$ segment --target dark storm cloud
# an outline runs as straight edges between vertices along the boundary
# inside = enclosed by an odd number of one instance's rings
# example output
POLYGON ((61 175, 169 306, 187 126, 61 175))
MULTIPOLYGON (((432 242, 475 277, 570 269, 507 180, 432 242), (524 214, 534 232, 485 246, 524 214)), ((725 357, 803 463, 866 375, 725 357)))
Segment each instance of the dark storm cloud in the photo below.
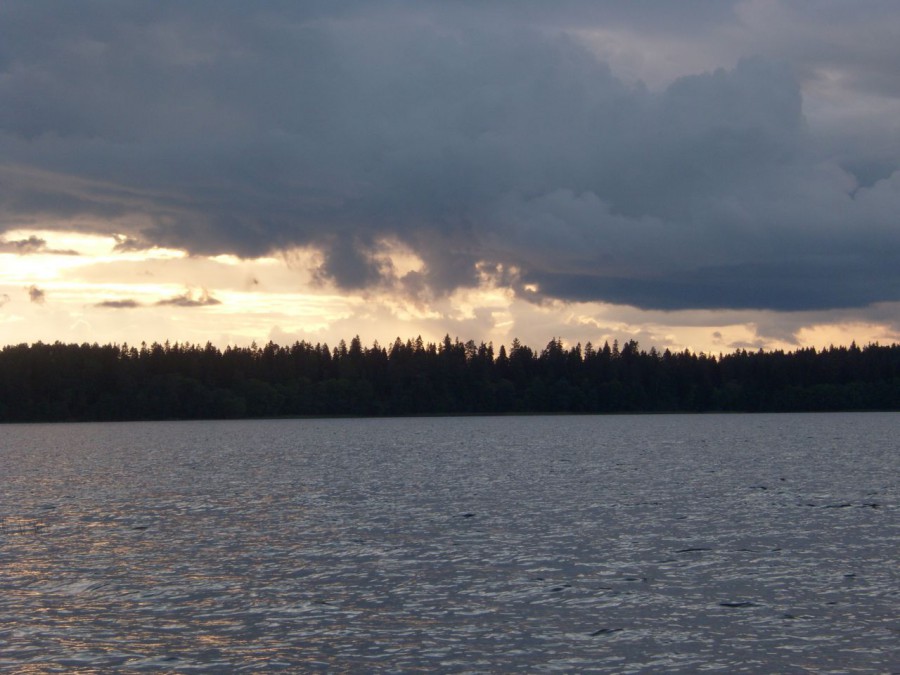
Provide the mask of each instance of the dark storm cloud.
POLYGON ((350 288, 360 289, 377 284, 381 276, 381 272, 371 247, 359 241, 354 237, 344 235, 327 242, 328 257, 318 272, 318 277, 325 279, 333 278, 339 279, 343 286, 350 288))
POLYGON ((668 310, 690 309, 699 306, 710 308, 767 309, 782 311, 816 310, 860 307, 875 302, 896 300, 895 290, 900 284, 900 270, 891 262, 881 262, 881 268, 873 268, 871 261, 861 260, 799 261, 789 267, 773 264, 703 268, 686 273, 676 273, 660 278, 603 277, 546 273, 535 273, 524 280, 539 286, 541 296, 569 298, 575 300, 592 300, 599 297, 613 303, 633 304, 647 309, 668 310), (842 270, 842 277, 829 285, 821 282, 837 268, 842 270), (880 279, 881 285, 872 287, 872 278, 880 279))
POLYGON ((213 306, 221 304, 221 301, 213 297, 204 289, 195 297, 191 291, 187 291, 183 294, 158 301, 156 305, 162 306, 193 307, 213 306))
MULTIPOLYGON (((536 284, 535 298, 596 299, 655 308, 747 308, 804 309, 855 306, 900 298, 900 236, 894 214, 900 212, 900 176, 890 156, 810 132, 797 77, 843 55, 840 49, 818 49, 805 33, 793 52, 773 26, 770 45, 754 37, 761 53, 728 68, 680 78, 660 92, 624 82, 579 41, 573 29, 624 26, 652 37, 667 31, 700 37, 720 26, 735 27, 747 3, 677 3, 585 3, 470 3, 87 3, 55 5, 13 1, 0 7, 0 146, 6 190, 0 193, 0 224, 52 218, 123 235, 120 247, 173 246, 198 254, 259 255, 300 245, 317 246, 325 255, 317 274, 347 288, 371 287, 395 272, 379 257, 381 241, 398 241, 419 254, 426 267, 393 287, 441 292, 476 283, 479 262, 518 270, 518 284, 536 284), (853 165, 870 178, 862 183, 846 169, 853 165)), ((888 84, 868 83, 888 93, 893 64, 884 64, 886 46, 848 60, 847 72, 861 79, 864 64, 880 63, 888 84)), ((900 12, 873 1, 885 25, 897 26, 900 12)), ((814 22, 822 34, 842 28, 837 20, 814 22)), ((802 5, 786 3, 787 15, 803 19, 802 5)), ((829 3, 827 10, 843 17, 840 5, 829 3)), ((168 304, 197 303, 189 295, 168 304)))
POLYGON ((743 26, 743 34, 735 38, 780 59, 789 60, 802 75, 812 77, 840 77, 844 84, 859 92, 894 95, 900 94, 900 74, 896 67, 900 54, 900 24, 895 0, 867 0, 850 3, 840 0, 822 0, 812 3, 801 0, 783 0, 779 2, 745 3, 739 11, 743 26))

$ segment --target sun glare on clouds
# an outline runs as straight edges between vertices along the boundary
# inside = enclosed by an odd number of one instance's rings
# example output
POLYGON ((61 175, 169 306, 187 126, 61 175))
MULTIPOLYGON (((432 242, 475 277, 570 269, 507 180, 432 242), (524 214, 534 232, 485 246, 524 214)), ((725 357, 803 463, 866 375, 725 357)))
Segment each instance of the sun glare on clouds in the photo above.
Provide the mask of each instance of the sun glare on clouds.
MULTIPOLYGON (((353 292, 341 291, 314 276, 319 257, 314 249, 298 249, 284 255, 245 259, 234 255, 190 256, 180 250, 155 247, 143 250, 119 247, 120 237, 24 228, 7 234, 0 244, 21 241, 36 242, 28 253, 0 252, 0 328, 4 344, 39 341, 188 342, 225 345, 303 340, 333 344, 357 334, 368 344, 422 336, 426 341, 439 341, 443 335, 509 345, 515 337, 539 350, 550 337, 561 337, 566 344, 636 340, 645 348, 702 351, 718 355, 738 349, 816 347, 857 342, 898 340, 897 327, 888 320, 880 323, 836 316, 769 315, 768 323, 752 312, 703 310, 672 312, 653 312, 598 302, 531 301, 501 283, 500 274, 481 273, 478 286, 458 289, 446 296, 408 296, 390 288, 353 292)), ((404 247, 385 243, 378 251, 379 264, 391 270, 396 281, 424 269, 424 262, 404 247)), ((538 293, 536 285, 523 292, 538 293)))

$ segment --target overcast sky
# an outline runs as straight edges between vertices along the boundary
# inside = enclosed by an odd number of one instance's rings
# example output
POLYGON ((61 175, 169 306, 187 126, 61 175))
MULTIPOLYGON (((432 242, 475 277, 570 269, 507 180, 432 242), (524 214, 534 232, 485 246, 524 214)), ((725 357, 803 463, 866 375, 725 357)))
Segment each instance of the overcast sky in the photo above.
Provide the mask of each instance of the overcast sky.
POLYGON ((207 330, 198 317, 217 317, 216 340, 292 338, 318 335, 458 334, 465 339, 503 339, 513 332, 540 340, 640 336, 645 343, 699 348, 804 344, 803 330, 859 339, 898 340, 900 272, 900 4, 893 0, 727 0, 417 2, 51 2, 11 0, 0 4, 0 252, 8 265, 0 285, 0 341, 63 339, 75 324, 78 339, 135 340, 133 332, 181 312, 191 340, 207 330), (253 306, 286 298, 336 302, 297 316, 288 310, 247 321, 253 306), (101 262, 96 247, 64 244, 75 233, 109 244, 101 262), (135 287, 138 274, 169 285, 135 287), (241 279, 224 282, 219 267, 241 279))

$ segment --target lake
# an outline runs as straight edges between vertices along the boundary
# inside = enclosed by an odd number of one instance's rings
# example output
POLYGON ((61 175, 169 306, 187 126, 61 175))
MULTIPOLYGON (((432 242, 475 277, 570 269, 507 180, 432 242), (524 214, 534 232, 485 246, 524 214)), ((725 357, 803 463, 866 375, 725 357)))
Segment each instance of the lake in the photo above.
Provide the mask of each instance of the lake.
POLYGON ((279 670, 345 672, 377 671, 810 672, 887 672, 900 670, 900 413, 859 414, 470 417, 0 426, 0 669, 32 672, 50 669, 191 672, 279 670))

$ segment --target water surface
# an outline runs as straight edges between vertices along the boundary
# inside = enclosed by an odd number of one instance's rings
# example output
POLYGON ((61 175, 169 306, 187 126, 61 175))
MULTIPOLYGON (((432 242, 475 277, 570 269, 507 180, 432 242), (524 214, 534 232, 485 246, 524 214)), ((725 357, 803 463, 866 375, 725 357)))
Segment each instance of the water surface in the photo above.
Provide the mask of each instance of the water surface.
POLYGON ((900 670, 899 414, 538 417, 325 420, 0 426, 0 669, 43 671, 53 669, 190 672, 247 670, 404 671, 786 672, 888 672, 900 670))

